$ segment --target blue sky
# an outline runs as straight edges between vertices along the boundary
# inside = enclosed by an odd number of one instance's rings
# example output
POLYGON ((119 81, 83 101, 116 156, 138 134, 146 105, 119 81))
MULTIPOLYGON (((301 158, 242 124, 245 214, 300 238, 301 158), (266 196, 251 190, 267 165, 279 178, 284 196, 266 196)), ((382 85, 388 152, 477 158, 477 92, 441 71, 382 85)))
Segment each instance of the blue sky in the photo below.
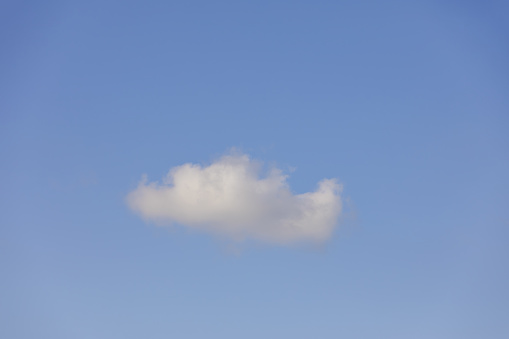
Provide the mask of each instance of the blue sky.
POLYGON ((0 232, 0 336, 7 338, 268 338, 508 338, 509 301, 509 177, 509 68, 509 27, 504 15, 509 9, 504 1, 400 1, 370 2, 296 1, 218 2, 5 1, 0 4, 0 232), (343 211, 331 237, 319 245, 267 243, 253 239, 241 241, 184 225, 158 226, 134 213, 125 201, 145 173, 151 182, 159 180, 172 168, 188 163, 209 165, 234 148, 286 173, 292 194, 312 193, 323 178, 337 178, 342 185, 343 211))

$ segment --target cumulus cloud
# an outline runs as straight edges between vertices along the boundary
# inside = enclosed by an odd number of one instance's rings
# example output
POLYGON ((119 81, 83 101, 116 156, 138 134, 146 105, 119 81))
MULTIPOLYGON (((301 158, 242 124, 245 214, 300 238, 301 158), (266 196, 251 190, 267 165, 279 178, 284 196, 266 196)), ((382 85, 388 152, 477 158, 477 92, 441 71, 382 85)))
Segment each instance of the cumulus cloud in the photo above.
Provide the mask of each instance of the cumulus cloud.
POLYGON ((336 224, 342 208, 341 187, 335 179, 325 179, 319 182, 316 191, 300 194, 293 194, 286 181, 287 177, 280 169, 272 169, 264 175, 260 175, 262 165, 244 154, 232 154, 224 156, 206 167, 190 163, 172 168, 162 182, 148 182, 146 178, 142 179, 137 188, 128 194, 127 201, 130 208, 146 219, 161 223, 177 223, 185 226, 231 237, 238 240, 249 238, 280 244, 306 241, 321 242, 330 237, 336 224))

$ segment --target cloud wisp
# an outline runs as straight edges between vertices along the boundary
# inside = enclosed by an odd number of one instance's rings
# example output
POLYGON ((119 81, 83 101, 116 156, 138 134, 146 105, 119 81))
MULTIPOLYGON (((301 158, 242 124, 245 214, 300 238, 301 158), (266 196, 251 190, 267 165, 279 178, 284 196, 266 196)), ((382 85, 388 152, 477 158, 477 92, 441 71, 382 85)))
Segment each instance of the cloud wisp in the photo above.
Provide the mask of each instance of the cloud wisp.
POLYGON ((325 179, 319 182, 316 191, 296 195, 292 193, 286 181, 287 177, 278 169, 273 169, 264 175, 260 175, 261 165, 244 154, 232 154, 224 156, 206 167, 190 163, 172 168, 162 182, 147 182, 146 178, 141 181, 136 189, 128 194, 127 201, 130 208, 147 220, 163 224, 168 223, 176 223, 192 228, 228 236, 236 240, 252 238, 262 241, 281 244, 300 242, 322 242, 330 238, 342 210, 341 185, 334 179, 325 179))

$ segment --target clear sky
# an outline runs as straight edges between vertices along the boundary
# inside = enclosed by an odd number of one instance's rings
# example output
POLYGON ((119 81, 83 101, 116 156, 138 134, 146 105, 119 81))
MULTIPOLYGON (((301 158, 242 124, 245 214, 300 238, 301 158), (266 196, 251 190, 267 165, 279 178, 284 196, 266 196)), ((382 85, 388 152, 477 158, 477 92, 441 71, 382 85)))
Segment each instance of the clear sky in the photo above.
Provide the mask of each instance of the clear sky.
POLYGON ((393 338, 494 338, 509 339, 509 38, 508 3, 504 1, 371 1, 6 1, 0 3, 0 335, 4 338, 393 338), (282 171, 287 185, 259 201, 276 206, 282 193, 291 209, 276 212, 297 221, 310 205, 294 208, 299 195, 315 191, 320 180, 334 178, 343 186, 338 223, 309 224, 288 243, 279 239, 280 221, 261 232, 257 223, 248 224, 246 239, 200 227, 188 227, 198 214, 167 214, 178 223, 154 222, 150 211, 128 201, 144 174, 150 182, 161 181, 170 169, 189 163, 202 165, 203 171, 232 150, 282 171), (321 238, 317 243, 306 242, 307 236, 321 238))

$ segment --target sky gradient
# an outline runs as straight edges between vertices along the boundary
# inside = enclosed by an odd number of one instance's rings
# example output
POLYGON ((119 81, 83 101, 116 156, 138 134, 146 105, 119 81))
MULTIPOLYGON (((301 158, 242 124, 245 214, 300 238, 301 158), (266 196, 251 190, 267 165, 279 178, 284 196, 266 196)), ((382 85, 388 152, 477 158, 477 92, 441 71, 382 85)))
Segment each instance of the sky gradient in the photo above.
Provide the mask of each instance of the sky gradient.
POLYGON ((509 337, 509 132, 509 42, 508 3, 501 1, 387 1, 383 2, 289 1, 184 1, 103 1, 4 1, 0 5, 0 335, 4 338, 400 338, 483 338, 504 339, 509 337), (170 169, 190 162, 206 167, 234 148, 284 172, 293 195, 313 192, 323 178, 337 178, 342 185, 343 212, 331 237, 319 245, 266 243, 254 240, 240 241, 179 225, 162 226, 140 217, 129 208, 126 198, 138 185, 143 174, 153 181, 162 179, 170 169))

